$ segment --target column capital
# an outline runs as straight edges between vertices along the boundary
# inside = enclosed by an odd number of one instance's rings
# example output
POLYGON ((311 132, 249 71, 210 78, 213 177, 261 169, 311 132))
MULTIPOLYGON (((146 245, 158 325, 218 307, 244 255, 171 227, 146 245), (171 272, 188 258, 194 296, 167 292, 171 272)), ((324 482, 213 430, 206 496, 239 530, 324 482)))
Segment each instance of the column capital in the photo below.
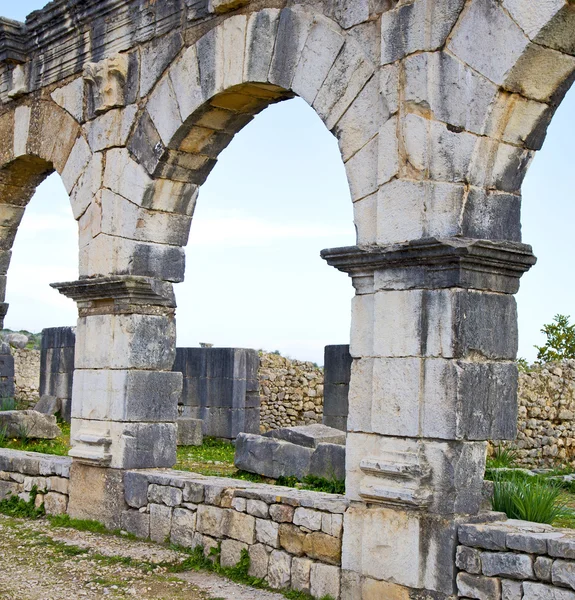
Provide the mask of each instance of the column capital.
POLYGON ((383 290, 458 288, 482 290, 511 294, 518 292, 520 277, 537 262, 530 245, 511 242, 499 242, 462 238, 449 238, 445 239, 429 238, 388 246, 347 247, 322 250, 321 256, 330 265, 352 276, 357 293, 371 293, 374 289, 383 290))
POLYGON ((77 302, 80 317, 107 314, 147 314, 158 315, 173 314, 176 304, 172 283, 148 277, 128 275, 103 278, 83 279, 76 281, 50 284, 65 296, 77 302))

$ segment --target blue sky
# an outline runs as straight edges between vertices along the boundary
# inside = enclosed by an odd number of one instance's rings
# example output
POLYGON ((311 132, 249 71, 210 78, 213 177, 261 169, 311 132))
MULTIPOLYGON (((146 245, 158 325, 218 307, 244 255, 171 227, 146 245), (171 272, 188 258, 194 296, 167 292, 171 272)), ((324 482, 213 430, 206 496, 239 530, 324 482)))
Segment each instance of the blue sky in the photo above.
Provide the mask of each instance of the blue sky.
MULTIPOLYGON (((182 346, 208 342, 221 346, 241 346, 278 350, 293 357, 323 363, 323 345, 349 342, 351 284, 347 276, 325 265, 318 253, 323 248, 355 244, 351 200, 337 143, 314 112, 299 98, 268 108, 239 134, 223 153, 201 192, 188 246, 186 282, 175 287, 178 301, 178 344, 182 346)), ((540 262, 523 278, 519 295, 520 355, 533 360, 537 354, 532 345, 544 342, 539 329, 558 312, 575 316, 575 287, 571 255, 575 209, 575 90, 571 91, 557 112, 544 147, 533 162, 523 188, 523 239, 532 245, 540 262)), ((6 327, 37 331, 45 327, 76 323, 75 305, 47 286, 50 282, 77 279, 76 227, 65 192, 57 176, 52 176, 39 187, 29 206, 16 239, 8 281, 7 300, 10 304, 6 327)), ((0 1, 0 15, 22 20, 28 13, 46 4, 41 0, 23 0, 17 3, 0 1)))

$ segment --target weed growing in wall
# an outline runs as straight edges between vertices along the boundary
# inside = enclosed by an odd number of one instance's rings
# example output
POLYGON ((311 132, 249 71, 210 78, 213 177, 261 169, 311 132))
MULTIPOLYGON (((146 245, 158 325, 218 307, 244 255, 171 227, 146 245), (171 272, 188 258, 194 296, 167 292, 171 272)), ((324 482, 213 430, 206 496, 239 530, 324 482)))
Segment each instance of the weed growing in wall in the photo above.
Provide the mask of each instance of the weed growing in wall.
POLYGON ((37 486, 34 486, 31 491, 29 496, 29 500, 27 501, 14 494, 5 499, 0 502, 0 513, 11 517, 20 518, 37 519, 41 517, 45 514, 44 506, 36 507, 36 498, 38 494, 37 486))

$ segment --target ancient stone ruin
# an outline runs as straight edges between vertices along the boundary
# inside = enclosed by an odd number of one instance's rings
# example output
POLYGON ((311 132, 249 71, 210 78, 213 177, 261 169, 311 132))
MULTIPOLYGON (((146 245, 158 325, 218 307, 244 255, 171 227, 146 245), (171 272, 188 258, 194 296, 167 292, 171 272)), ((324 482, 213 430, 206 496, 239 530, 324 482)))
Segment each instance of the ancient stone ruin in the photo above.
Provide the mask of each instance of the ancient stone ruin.
MULTIPOLYGON (((55 0, 22 23, 0 20, 0 263, 5 281, 12 244, 27 203, 39 183, 54 170, 63 178, 79 228, 79 280, 53 284, 78 306, 67 512, 74 517, 91 518, 146 533, 153 524, 155 540, 186 533, 189 546, 223 539, 258 547, 267 578, 280 587, 296 587, 344 598, 470 598, 487 581, 498 599, 511 552, 514 529, 479 527, 480 534, 459 525, 486 518, 479 513, 487 439, 513 439, 516 433, 517 341, 515 294, 521 275, 536 262, 531 249, 520 240, 520 188, 531 159, 544 142, 547 126, 575 74, 575 5, 569 0, 318 0, 166 0, 55 0), (161 471, 175 463, 177 415, 183 374, 171 371, 175 356, 175 306, 173 285, 184 278, 184 252, 198 191, 225 146, 261 109, 297 95, 306 100, 338 139, 353 201, 357 246, 323 251, 324 260, 352 278, 351 376, 347 428, 346 497, 327 500, 292 491, 283 495, 240 483, 199 481, 161 471), (501 552, 493 560, 481 551, 479 567, 454 561, 458 539, 464 546, 501 552)), ((49 460, 18 461, 9 455, 1 471, 55 472, 49 460)), ((541 579, 523 586, 524 599, 553 597, 558 579, 541 579)), ((565 543, 545 546, 552 557, 571 558, 565 543)), ((574 598, 565 588, 554 597, 574 598)))

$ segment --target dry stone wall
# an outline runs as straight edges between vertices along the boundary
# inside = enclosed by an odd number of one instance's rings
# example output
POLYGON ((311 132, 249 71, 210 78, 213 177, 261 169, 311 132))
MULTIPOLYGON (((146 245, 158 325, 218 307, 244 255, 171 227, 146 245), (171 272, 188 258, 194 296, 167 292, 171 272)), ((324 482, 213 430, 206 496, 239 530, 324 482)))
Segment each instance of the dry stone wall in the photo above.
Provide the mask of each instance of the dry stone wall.
POLYGON ((514 446, 518 449, 519 461, 525 467, 551 467, 560 463, 575 466, 575 360, 557 363, 535 366, 527 372, 521 372, 519 379, 519 398, 518 437, 514 446))
POLYGON ((36 405, 40 398, 40 371, 41 355, 39 350, 31 349, 22 349, 12 348, 12 353, 14 360, 15 382, 14 380, 15 392, 15 398, 21 407, 32 408, 36 405))
POLYGON ((324 375, 323 370, 313 363, 294 360, 272 353, 261 352, 260 357, 259 379, 260 383, 261 415, 260 429, 262 433, 283 427, 321 423, 323 418, 324 375))
POLYGON ((203 547, 206 555, 220 544, 220 559, 222 566, 233 567, 239 562, 243 549, 248 551, 251 561, 249 575, 263 579, 273 588, 289 588, 309 593, 318 598, 328 595, 335 599, 341 598, 342 573, 341 568, 344 515, 349 505, 345 497, 221 478, 206 478, 195 474, 166 470, 139 471, 126 472, 124 479, 125 501, 129 508, 122 515, 121 528, 139 537, 163 543, 167 539, 174 543, 187 548, 203 547))
POLYGON ((66 514, 68 505, 71 458, 6 449, 0 449, 0 501, 15 494, 25 501, 29 501, 31 492, 35 486, 38 493, 36 497, 36 506, 43 505, 47 515, 66 514))
POLYGON ((459 544, 456 556, 456 564, 458 568, 457 583, 459 598, 487 600, 575 600, 575 563, 574 559, 575 533, 571 530, 559 530, 547 525, 511 520, 500 522, 464 525, 459 528, 459 544))

